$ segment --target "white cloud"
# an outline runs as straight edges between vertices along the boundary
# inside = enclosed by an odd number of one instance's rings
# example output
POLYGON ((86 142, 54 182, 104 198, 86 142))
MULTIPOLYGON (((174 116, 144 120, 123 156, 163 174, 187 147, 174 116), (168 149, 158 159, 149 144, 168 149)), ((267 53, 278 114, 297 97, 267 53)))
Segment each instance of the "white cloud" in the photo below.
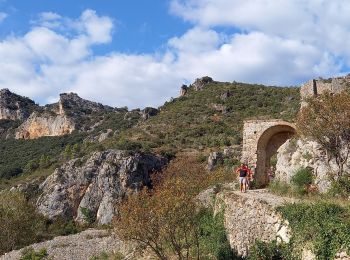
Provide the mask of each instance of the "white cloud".
POLYGON ((348 20, 345 15, 348 5, 346 1, 295 1, 287 0, 283 1, 223 0, 191 0, 187 1, 173 1, 172 11, 185 19, 193 22, 194 26, 181 36, 168 39, 165 52, 133 55, 115 52, 99 56, 93 54, 93 46, 99 44, 107 44, 112 41, 113 29, 113 20, 109 17, 97 15, 94 10, 87 10, 76 20, 53 13, 42 13, 29 32, 22 36, 8 38, 0 42, 0 88, 6 87, 21 94, 46 102, 52 102, 62 92, 74 91, 85 98, 116 106, 140 107, 161 105, 172 96, 177 96, 179 86, 184 82, 192 82, 195 78, 207 75, 222 81, 238 81, 282 85, 291 85, 305 81, 313 77, 339 74, 344 66, 350 63, 348 20), (238 29, 238 32, 230 34, 221 33, 216 26, 226 26, 238 29), (332 21, 333 25, 326 22, 332 21))
POLYGON ((347 65, 350 65, 350 49, 347 47, 350 43, 350 19, 348 19, 350 11, 350 1, 344 0, 284 0, 282 1, 270 0, 174 0, 171 3, 171 11, 175 14, 187 20, 199 25, 211 28, 217 26, 226 26, 236 28, 244 32, 258 31, 268 35, 278 36, 284 38, 292 39, 311 44, 320 49, 331 52, 335 55, 341 56, 345 56, 347 60, 347 65))
POLYGON ((0 23, 4 21, 8 16, 6 13, 2 12, 0 12, 0 23))

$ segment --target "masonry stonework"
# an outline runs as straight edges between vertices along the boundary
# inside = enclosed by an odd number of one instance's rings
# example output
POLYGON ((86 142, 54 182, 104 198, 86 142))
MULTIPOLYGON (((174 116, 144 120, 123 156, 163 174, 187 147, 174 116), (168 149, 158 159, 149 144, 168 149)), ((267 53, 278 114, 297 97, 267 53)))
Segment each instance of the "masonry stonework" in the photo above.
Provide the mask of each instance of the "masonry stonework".
POLYGON ((243 136, 243 140, 242 161, 255 168, 255 178, 258 184, 262 186, 266 185, 268 182, 267 170, 270 166, 270 159, 277 151, 281 145, 295 134, 295 126, 291 123, 281 120, 248 120, 244 122, 243 136))

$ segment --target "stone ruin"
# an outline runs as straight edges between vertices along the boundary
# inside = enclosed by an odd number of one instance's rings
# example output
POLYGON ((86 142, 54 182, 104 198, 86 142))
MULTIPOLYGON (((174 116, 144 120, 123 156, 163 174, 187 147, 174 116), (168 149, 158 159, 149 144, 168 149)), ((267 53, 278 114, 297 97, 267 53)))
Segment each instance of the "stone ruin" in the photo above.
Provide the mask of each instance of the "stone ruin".
MULTIPOLYGON (((281 120, 277 119, 275 120, 248 120, 244 122, 243 135, 242 162, 246 163, 251 167, 255 168, 255 178, 259 186, 264 186, 269 183, 267 171, 270 167, 270 160, 273 155, 277 153, 278 148, 294 135, 296 131, 294 124, 281 120)), ((314 79, 309 81, 302 85, 300 89, 301 99, 301 107, 306 106, 308 98, 316 96, 328 92, 332 94, 340 93, 350 87, 350 73, 346 76, 327 79, 314 79)))
POLYGON ((244 122, 243 135, 243 139, 242 162, 246 163, 255 170, 255 179, 260 187, 268 184, 268 180, 267 171, 270 167, 270 159, 277 152, 278 148, 296 133, 295 126, 291 123, 281 120, 275 119, 277 120, 248 120, 244 122))
POLYGON ((301 86, 300 91, 302 102, 302 107, 306 105, 306 99, 307 99, 311 97, 320 95, 325 93, 328 92, 332 94, 336 94, 341 92, 345 90, 350 87, 350 74, 347 75, 342 77, 338 77, 326 79, 318 78, 320 79, 313 79, 307 82, 301 86))

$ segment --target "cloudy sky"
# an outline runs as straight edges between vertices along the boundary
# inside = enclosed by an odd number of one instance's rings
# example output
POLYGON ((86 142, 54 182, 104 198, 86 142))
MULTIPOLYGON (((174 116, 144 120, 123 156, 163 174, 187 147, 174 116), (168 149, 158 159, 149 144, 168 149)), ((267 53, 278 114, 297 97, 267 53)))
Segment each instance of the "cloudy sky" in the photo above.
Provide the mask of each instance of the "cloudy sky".
POLYGON ((12 91, 29 97, 41 104, 57 101, 59 92, 76 92, 82 97, 113 106, 127 106, 131 108, 160 105, 171 97, 178 96, 180 84, 193 82, 195 78, 208 75, 219 81, 237 81, 287 86, 300 84, 314 77, 325 77, 347 74, 350 70, 350 1, 346 0, 123 0, 0 0, 0 88, 8 88, 12 91))

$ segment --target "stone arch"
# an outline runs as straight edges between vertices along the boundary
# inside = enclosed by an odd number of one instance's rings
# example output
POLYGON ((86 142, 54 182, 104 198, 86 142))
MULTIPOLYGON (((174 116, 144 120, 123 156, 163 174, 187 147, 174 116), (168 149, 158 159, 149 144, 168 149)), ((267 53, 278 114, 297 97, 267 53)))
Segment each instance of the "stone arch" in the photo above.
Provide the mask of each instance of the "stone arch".
POLYGON ((251 166, 255 166, 255 178, 259 185, 264 186, 268 183, 267 169, 270 167, 270 158, 277 152, 278 148, 295 134, 295 126, 288 122, 281 120, 250 120, 244 122, 243 139, 242 161, 247 163, 251 166))

